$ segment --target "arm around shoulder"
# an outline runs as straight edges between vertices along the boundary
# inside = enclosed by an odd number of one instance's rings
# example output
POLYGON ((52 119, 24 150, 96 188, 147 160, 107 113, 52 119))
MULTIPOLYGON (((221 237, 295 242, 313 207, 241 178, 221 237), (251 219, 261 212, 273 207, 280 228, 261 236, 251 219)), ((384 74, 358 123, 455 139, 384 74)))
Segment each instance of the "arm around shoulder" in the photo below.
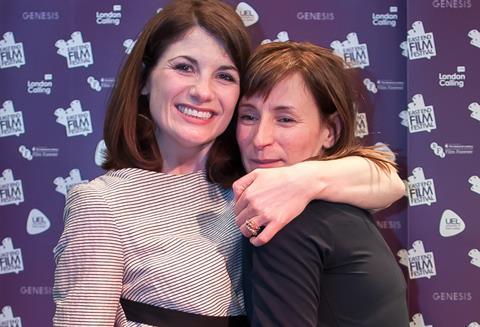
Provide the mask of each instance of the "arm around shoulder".
POLYGON ((381 209, 386 207, 403 196, 405 192, 405 187, 395 168, 391 166, 387 169, 382 169, 369 159, 357 156, 350 156, 338 159, 322 161, 308 161, 297 164, 298 178, 306 184, 310 185, 312 199, 321 199, 333 202, 345 203, 365 209, 381 209))

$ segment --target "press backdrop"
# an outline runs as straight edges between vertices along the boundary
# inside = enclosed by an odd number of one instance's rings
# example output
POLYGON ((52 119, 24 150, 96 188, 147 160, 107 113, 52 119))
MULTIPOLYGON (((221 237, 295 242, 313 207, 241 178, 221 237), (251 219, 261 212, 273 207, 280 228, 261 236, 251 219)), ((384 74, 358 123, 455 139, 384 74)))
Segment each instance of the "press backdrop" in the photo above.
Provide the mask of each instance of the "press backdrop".
MULTIPOLYGON (((409 184, 408 196, 376 215, 377 223, 396 256, 408 282, 411 327, 431 326, 440 327, 480 326, 480 101, 480 0, 317 0, 274 1, 250 0, 246 3, 231 0, 251 33, 254 43, 292 40, 309 41, 332 49, 359 70, 366 97, 359 108, 357 135, 369 144, 384 143, 397 154, 401 175, 409 184)), ((50 326, 54 310, 52 291, 54 264, 52 251, 63 228, 62 213, 67 191, 75 185, 92 179, 101 174, 102 129, 106 103, 120 65, 130 51, 144 23, 165 5, 165 1, 0 0, 0 175, 0 322, 0 326, 50 326)))

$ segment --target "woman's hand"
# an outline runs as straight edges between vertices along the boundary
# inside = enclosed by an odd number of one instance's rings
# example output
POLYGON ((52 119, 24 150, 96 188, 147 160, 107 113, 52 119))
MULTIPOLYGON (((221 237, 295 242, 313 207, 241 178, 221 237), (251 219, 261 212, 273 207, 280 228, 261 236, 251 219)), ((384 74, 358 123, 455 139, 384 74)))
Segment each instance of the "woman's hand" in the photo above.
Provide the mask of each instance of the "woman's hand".
MULTIPOLYGON (((308 203, 311 201, 314 194, 309 188, 309 183, 305 175, 306 171, 301 169, 301 166, 294 166, 264 169, 257 169, 236 181, 233 185, 233 189, 236 201, 235 210, 236 216, 236 222, 245 237, 251 237, 250 241, 253 245, 258 246, 265 244, 280 230, 303 211, 308 203), (245 222, 250 219, 253 219, 255 225, 263 227, 263 229, 257 236, 253 237, 251 232, 246 227, 245 222)), ((317 185, 315 191, 321 186, 317 185)))
POLYGON ((393 167, 387 170, 382 170, 369 160, 358 156, 351 156, 339 159, 324 161, 306 161, 294 165, 277 168, 257 169, 236 181, 233 186, 236 202, 235 206, 236 222, 244 236, 249 237, 252 244, 256 246, 265 244, 280 230, 303 211, 310 201, 316 199, 349 204, 365 209, 379 209, 387 207, 392 203, 404 195, 405 189, 404 184, 393 167), (252 234, 252 230, 261 227, 257 236, 252 234), (247 220, 252 220, 248 229, 245 224, 247 220))

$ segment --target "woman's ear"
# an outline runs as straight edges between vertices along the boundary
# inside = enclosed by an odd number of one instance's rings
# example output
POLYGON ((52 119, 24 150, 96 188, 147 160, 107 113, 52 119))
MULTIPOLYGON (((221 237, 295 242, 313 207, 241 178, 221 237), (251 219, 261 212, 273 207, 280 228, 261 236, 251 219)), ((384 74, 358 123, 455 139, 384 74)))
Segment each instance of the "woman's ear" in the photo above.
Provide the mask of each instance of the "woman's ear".
POLYGON ((323 141, 322 148, 324 149, 328 149, 332 147, 336 142, 337 141, 340 134, 341 128, 340 118, 338 112, 335 112, 326 119, 325 120, 325 137, 323 141))

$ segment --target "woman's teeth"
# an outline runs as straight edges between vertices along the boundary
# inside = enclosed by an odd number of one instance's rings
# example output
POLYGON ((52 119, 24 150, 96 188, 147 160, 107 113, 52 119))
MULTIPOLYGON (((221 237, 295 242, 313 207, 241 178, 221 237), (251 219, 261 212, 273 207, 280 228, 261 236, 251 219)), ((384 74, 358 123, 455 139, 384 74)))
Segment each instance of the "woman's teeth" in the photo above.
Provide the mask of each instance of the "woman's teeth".
POLYGON ((199 111, 195 109, 190 108, 182 105, 177 105, 177 109, 185 115, 201 119, 206 120, 212 117, 213 114, 211 112, 203 111, 199 111))

